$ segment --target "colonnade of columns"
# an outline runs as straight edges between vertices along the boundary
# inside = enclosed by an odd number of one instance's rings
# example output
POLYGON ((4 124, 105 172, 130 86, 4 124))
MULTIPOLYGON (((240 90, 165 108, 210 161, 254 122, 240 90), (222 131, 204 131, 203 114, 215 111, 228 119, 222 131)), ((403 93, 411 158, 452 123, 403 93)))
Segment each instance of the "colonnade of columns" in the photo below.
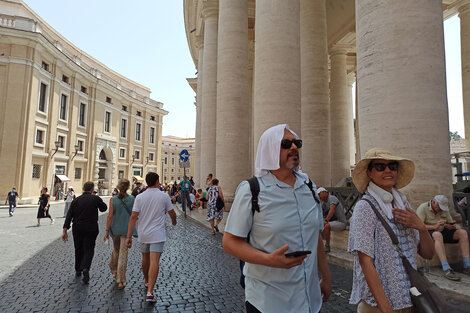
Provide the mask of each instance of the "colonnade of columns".
MULTIPOLYGON (((254 156, 259 137, 268 128, 279 123, 286 123, 301 136, 304 142, 302 149, 302 168, 318 185, 331 186, 350 176, 350 166, 355 163, 355 151, 352 98, 351 86, 357 75, 358 144, 362 155, 372 147, 382 147, 414 160, 417 164, 415 179, 409 188, 427 197, 437 193, 450 194, 451 176, 444 59, 442 7, 439 2, 419 0, 404 3, 384 0, 356 0, 356 40, 357 62, 356 72, 348 73, 347 57, 352 48, 339 43, 328 45, 325 0, 256 0, 254 36, 249 25, 248 6, 249 0, 199 0, 202 7, 203 43, 198 44, 198 65, 196 152, 196 184, 203 185, 207 174, 212 173, 218 178, 226 196, 230 202, 238 184, 253 173, 254 156), (251 54, 254 43, 254 60, 251 54)), ((462 55, 470 53, 469 33, 462 31, 462 55)), ((470 11, 465 6, 459 11, 463 23, 469 23, 467 17, 470 11)), ((470 81, 464 76, 464 83, 470 93, 470 81)))

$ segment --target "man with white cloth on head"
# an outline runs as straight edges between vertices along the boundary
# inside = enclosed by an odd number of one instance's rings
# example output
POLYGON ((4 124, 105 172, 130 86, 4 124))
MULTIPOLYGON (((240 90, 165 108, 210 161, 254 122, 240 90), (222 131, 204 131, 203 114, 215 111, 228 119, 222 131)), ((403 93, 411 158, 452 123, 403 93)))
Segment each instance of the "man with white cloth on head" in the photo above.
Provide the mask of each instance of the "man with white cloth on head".
MULTIPOLYGON (((327 300, 331 293, 331 280, 323 245, 319 234, 323 227, 322 210, 306 183, 310 180, 299 168, 299 150, 303 143, 287 124, 280 124, 270 128, 263 133, 259 141, 255 165, 260 191, 258 197, 259 212, 252 213, 251 192, 248 181, 243 181, 238 187, 225 228, 223 247, 226 252, 246 262, 244 267, 246 307, 248 313, 253 312, 319 312, 323 301, 327 300), (287 258, 284 254, 296 251, 311 251, 311 254, 287 258), (245 240, 249 235, 249 243, 245 240), (320 270, 321 280, 318 273, 320 270)), ((316 187, 313 183, 313 189, 316 193, 316 187)))

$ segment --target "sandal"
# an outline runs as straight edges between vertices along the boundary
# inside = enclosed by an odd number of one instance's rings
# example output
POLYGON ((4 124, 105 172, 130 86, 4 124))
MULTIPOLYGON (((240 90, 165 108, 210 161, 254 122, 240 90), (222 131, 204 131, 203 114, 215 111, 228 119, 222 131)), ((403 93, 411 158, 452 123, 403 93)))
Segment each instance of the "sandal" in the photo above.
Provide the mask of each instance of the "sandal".
POLYGON ((144 287, 147 288, 148 288, 148 282, 145 281, 145 278, 144 281, 144 287))

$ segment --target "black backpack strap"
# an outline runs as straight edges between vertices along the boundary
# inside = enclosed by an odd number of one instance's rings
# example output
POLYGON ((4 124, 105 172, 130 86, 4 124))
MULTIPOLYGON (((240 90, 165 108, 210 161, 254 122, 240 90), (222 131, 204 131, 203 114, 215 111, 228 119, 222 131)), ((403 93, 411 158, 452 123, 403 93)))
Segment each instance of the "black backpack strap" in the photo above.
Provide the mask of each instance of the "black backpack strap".
POLYGON ((247 180, 250 186, 250 188, 252 196, 252 214, 256 213, 255 212, 255 211, 259 212, 260 211, 258 201, 258 197, 260 190, 258 179, 255 175, 247 180))
POLYGON ((309 187, 309 188, 311 191, 315 201, 319 204, 320 202, 319 200, 316 192, 313 188, 313 184, 311 180, 307 180, 309 181, 304 183, 309 187))

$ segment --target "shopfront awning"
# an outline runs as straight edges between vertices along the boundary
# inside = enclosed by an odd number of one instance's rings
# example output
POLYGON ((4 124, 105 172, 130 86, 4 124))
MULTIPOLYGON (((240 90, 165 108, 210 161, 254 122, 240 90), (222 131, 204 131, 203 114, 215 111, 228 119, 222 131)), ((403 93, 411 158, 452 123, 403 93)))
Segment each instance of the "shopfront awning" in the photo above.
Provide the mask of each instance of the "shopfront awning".
POLYGON ((61 182, 67 182, 71 180, 67 177, 68 176, 63 175, 56 175, 56 176, 60 181, 61 182))
POLYGON ((133 177, 136 181, 137 182, 144 182, 144 179, 140 176, 133 176, 133 177))

